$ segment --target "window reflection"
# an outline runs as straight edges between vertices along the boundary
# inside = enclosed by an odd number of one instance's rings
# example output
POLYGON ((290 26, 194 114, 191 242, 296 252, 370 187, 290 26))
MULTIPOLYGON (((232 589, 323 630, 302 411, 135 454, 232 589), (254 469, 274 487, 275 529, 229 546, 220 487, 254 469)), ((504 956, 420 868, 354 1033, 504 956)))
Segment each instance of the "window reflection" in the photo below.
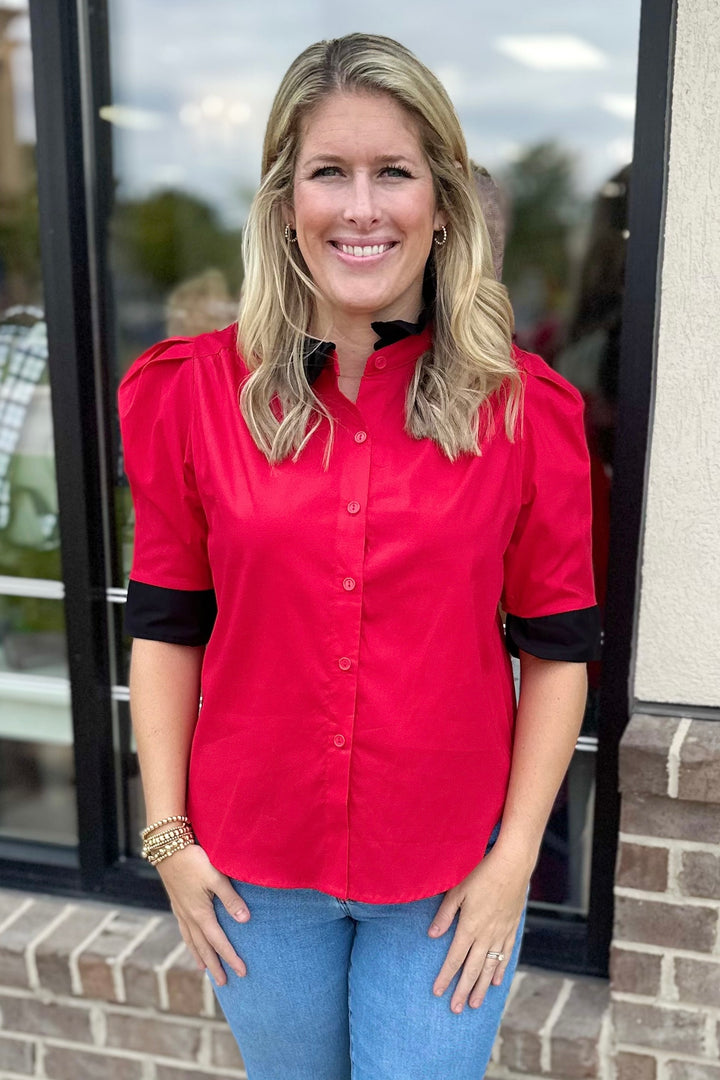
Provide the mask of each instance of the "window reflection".
POLYGON ((72 749, 72 731, 66 649, 52 419, 40 260, 30 30, 26 3, 0 1, 0 836, 13 839, 72 844, 77 834, 72 749))
POLYGON ((65 743, 58 742, 0 738, 0 838, 18 841, 73 845, 77 840, 77 825, 74 792, 74 767, 72 747, 65 743))
MULTIPOLYGON (((560 0, 550 14, 530 0, 515 4, 512 13, 453 0, 440 24, 430 0, 392 6, 372 0, 364 8, 366 26, 405 42, 434 70, 446 86, 460 115, 495 244, 495 260, 514 302, 517 344, 539 354, 579 387, 586 400, 595 518, 595 569, 599 603, 604 605, 620 312, 626 225, 624 219, 633 130, 639 3, 611 0, 600 7, 589 0, 560 0)), ((165 335, 191 335, 232 322, 242 281, 239 253, 242 226, 259 176, 262 133, 273 94, 288 63, 310 42, 356 30, 356 9, 348 3, 327 4, 314 0, 263 8, 244 0, 230 7, 219 0, 207 0, 200 35, 194 5, 178 0, 171 25, 163 0, 109 0, 113 97, 101 114, 113 131, 115 205, 111 241, 119 377, 138 353, 165 335)), ((600 664, 593 664, 581 743, 552 813, 531 896, 537 902, 583 911, 587 908, 600 664)), ((121 484, 117 494, 124 573, 129 572, 133 525, 129 492, 121 484)), ((131 813, 139 817, 137 786, 132 784, 131 813)))

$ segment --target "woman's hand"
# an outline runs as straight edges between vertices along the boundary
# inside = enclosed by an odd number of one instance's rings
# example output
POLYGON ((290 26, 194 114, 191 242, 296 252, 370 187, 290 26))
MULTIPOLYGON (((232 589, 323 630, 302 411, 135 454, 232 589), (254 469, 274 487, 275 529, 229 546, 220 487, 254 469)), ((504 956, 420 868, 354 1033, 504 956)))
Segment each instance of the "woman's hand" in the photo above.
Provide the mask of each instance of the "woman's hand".
POLYGON ((458 971, 463 969, 451 999, 451 1010, 459 1014, 467 1002, 474 1009, 481 1005, 489 984, 500 985, 510 959, 525 903, 531 870, 504 856, 496 847, 492 848, 477 867, 455 887, 447 891, 428 932, 430 937, 439 937, 447 931, 459 909, 458 923, 447 955, 432 990, 438 997, 443 994, 458 971), (504 960, 500 961, 486 956, 489 951, 504 953, 504 960))
POLYGON ((169 898, 184 941, 199 968, 208 970, 218 985, 225 985, 226 977, 220 958, 239 976, 246 975, 246 966, 237 954, 217 921, 213 904, 213 896, 217 896, 230 915, 238 922, 247 922, 251 915, 245 903, 233 887, 229 878, 213 867, 203 849, 196 843, 177 852, 160 863, 157 868, 169 898))

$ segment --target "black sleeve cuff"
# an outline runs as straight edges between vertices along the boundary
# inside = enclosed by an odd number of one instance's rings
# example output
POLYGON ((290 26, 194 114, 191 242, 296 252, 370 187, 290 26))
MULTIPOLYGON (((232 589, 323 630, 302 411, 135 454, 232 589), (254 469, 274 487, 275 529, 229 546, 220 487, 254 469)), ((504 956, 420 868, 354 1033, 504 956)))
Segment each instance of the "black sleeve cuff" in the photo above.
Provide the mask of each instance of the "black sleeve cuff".
POLYGON ((601 642, 601 625, 598 605, 588 608, 531 618, 522 618, 510 614, 506 615, 506 645, 511 654, 518 657, 520 649, 542 659, 581 662, 600 660, 601 642))
POLYGON ((131 580, 129 581, 124 623, 126 633, 134 638, 162 641, 167 643, 194 646, 205 645, 209 641, 217 611, 215 590, 182 590, 159 587, 131 580))

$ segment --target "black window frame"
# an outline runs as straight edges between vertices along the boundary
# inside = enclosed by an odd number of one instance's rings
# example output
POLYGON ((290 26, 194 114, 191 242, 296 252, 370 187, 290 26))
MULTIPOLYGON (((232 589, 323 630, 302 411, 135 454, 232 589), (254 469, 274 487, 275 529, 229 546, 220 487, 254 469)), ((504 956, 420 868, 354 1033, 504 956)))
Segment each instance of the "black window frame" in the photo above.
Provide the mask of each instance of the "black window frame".
MULTIPOLYGON (((49 350, 76 777, 79 841, 77 849, 0 840, 0 880, 7 886, 75 896, 93 895, 129 904, 168 907, 159 878, 140 858, 125 856, 128 809, 123 798, 131 748, 116 737, 126 726, 119 723, 112 691, 120 665, 119 606, 108 604, 108 591, 119 578, 113 498, 119 450, 114 410, 112 309, 107 268, 106 227, 111 208, 111 131, 98 109, 110 101, 107 0, 30 0, 37 139, 37 161, 43 276, 49 350)), ((641 0, 636 112, 619 382, 619 401, 600 708, 589 916, 528 914, 522 962, 605 976, 612 932, 614 871, 619 820, 618 745, 632 707, 629 686, 635 630, 638 570, 656 343, 676 11, 676 0, 641 0)))

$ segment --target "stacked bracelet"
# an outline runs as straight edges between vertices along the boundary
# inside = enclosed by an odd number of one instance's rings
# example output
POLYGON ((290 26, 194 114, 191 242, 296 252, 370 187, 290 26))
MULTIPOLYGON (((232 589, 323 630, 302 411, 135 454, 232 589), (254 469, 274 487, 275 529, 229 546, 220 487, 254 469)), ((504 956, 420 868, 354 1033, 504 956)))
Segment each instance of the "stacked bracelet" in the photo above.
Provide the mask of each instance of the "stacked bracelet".
POLYGON ((157 849, 143 853, 145 857, 153 866, 157 866, 158 864, 177 852, 195 843, 195 839, 191 832, 187 835, 176 839, 160 846, 157 849))
POLYGON ((195 838, 189 819, 184 815, 175 815, 156 822, 141 831, 140 835, 143 841, 141 856, 145 858, 154 866, 182 849, 195 843, 195 838), (180 822, 172 828, 159 832, 155 832, 160 826, 180 822))
POLYGON ((189 818, 184 815, 173 815, 159 820, 141 830, 140 835, 141 839, 144 841, 146 836, 147 836, 162 825, 169 824, 176 822, 181 822, 189 824, 189 818))

